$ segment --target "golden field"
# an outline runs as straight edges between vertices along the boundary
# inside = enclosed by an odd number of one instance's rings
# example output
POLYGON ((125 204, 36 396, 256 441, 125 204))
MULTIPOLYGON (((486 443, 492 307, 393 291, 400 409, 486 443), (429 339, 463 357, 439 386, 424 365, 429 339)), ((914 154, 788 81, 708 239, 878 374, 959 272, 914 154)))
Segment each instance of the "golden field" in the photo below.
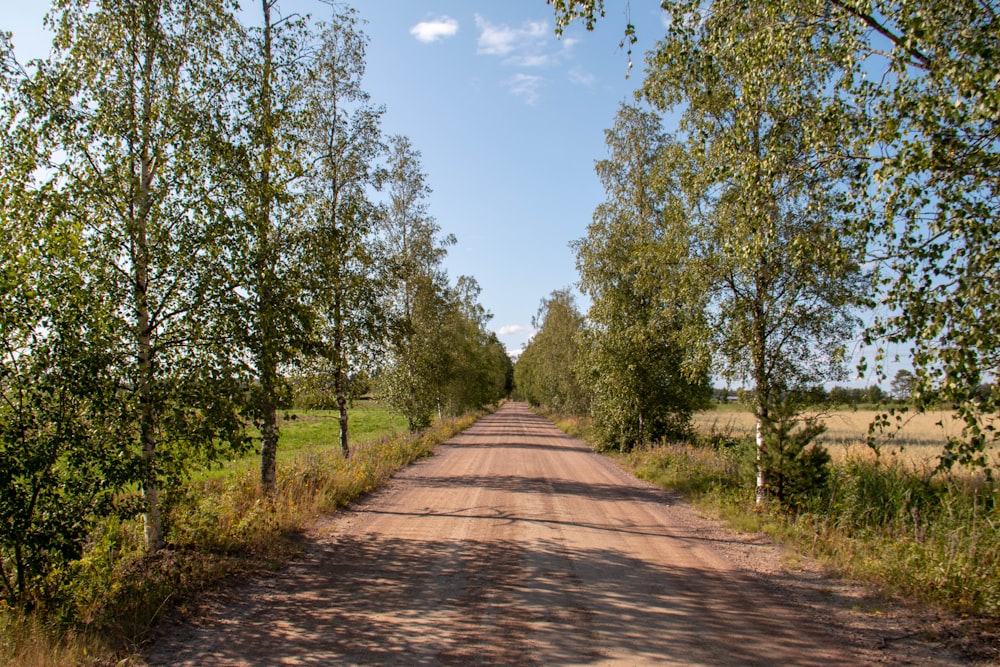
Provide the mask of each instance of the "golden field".
MULTIPOLYGON (((918 468, 933 467, 948 437, 961 435, 961 424, 950 409, 917 414, 907 413, 890 417, 894 426, 879 435, 877 441, 881 447, 882 455, 895 457, 907 464, 918 468)), ((850 457, 873 457, 874 453, 866 444, 870 425, 882 411, 863 409, 856 410, 842 409, 818 414, 828 429, 816 440, 826 446, 836 463, 850 457)), ((754 433, 755 419, 751 411, 743 406, 721 406, 716 409, 696 413, 693 420, 696 430, 704 434, 717 433, 737 437, 754 433)), ((1000 463, 1000 453, 995 447, 992 456, 994 463, 1000 463)))

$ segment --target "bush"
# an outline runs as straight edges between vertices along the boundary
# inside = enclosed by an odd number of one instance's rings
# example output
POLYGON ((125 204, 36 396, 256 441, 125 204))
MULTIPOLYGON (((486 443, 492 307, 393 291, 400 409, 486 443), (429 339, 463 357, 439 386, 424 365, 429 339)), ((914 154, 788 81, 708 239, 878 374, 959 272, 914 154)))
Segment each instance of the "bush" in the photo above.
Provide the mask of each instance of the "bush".
POLYGON ((1000 486, 997 481, 923 477, 898 465, 885 465, 880 462, 851 461, 836 470, 832 480, 830 501, 819 517, 823 525, 818 530, 831 543, 837 544, 846 569, 908 596, 940 602, 962 611, 995 614, 1000 613, 1000 534, 1000 486))
POLYGON ((81 345, 68 336, 53 336, 49 348, 21 354, 17 374, 1 369, 3 399, 0 403, 0 601, 28 610, 51 602, 65 581, 66 566, 82 555, 91 529, 106 516, 137 516, 141 507, 135 494, 130 492, 139 476, 134 458, 127 452, 127 440, 117 433, 115 403, 108 398, 108 387, 102 382, 108 367, 95 355, 68 352, 63 348, 81 345))
POLYGON ((771 496, 787 509, 799 511, 810 506, 813 501, 824 496, 828 482, 830 457, 827 451, 812 441, 826 429, 816 418, 808 417, 803 419, 787 418, 781 419, 770 429, 766 438, 766 451, 763 464, 771 496))
POLYGON ((740 441, 734 441, 731 446, 719 449, 687 444, 667 444, 633 451, 626 460, 638 477, 649 480, 658 485, 680 491, 689 497, 695 499, 708 495, 715 495, 729 499, 744 499, 752 496, 754 487, 755 446, 752 440, 745 439, 740 441))

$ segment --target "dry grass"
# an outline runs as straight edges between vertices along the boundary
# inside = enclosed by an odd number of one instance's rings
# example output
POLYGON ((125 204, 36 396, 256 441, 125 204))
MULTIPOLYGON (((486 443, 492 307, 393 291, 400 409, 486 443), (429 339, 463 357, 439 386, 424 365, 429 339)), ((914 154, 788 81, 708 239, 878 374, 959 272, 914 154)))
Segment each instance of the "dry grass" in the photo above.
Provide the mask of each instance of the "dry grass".
MULTIPOLYGON (((938 456, 949 437, 961 436, 961 424, 951 411, 934 411, 918 414, 907 413, 891 417, 895 426, 891 430, 876 434, 882 457, 888 457, 912 469, 927 469, 936 465, 938 456)), ((835 463, 857 458, 867 460, 875 458, 875 453, 866 443, 869 433, 869 426, 882 411, 860 410, 837 410, 820 415, 828 430, 817 439, 828 449, 835 463)), ((717 433, 737 437, 753 435, 756 420, 749 408, 738 409, 728 406, 724 409, 703 411, 695 414, 693 421, 696 430, 704 434, 717 433)), ((991 452, 994 463, 1000 465, 1000 450, 991 452)))
POLYGON ((53 638, 53 633, 42 627, 36 618, 22 619, 14 613, 6 611, 0 618, 0 637, 3 647, 0 655, 8 664, 26 667, 70 667, 83 663, 86 656, 86 645, 82 642, 68 642, 61 638, 53 638))

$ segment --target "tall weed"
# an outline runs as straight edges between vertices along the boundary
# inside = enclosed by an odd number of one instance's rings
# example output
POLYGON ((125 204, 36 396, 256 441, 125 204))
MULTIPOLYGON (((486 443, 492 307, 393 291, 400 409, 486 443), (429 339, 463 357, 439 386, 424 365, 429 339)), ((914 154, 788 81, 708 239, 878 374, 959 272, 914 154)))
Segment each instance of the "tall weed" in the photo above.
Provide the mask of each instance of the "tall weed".
POLYGON ((752 443, 741 441, 730 446, 715 448, 679 443, 666 443, 653 447, 634 450, 625 459, 639 477, 661 486, 680 491, 693 499, 709 496, 728 500, 745 497, 752 493, 753 486, 746 481, 753 479, 753 450, 752 443))
POLYGON ((899 465, 883 465, 878 462, 851 461, 837 469, 829 503, 822 514, 799 518, 805 529, 812 529, 818 537, 819 553, 837 553, 837 564, 847 572, 870 579, 901 595, 945 604, 960 611, 1000 615, 1000 487, 994 482, 964 478, 927 478, 899 465))
MULTIPOLYGON (((21 667, 75 667, 79 665, 100 664, 102 656, 108 655, 109 647, 97 637, 77 630, 54 626, 37 613, 25 615, 22 610, 7 608, 0 602, 0 664, 21 667)), ((130 662, 126 659, 115 664, 126 667, 130 662)))

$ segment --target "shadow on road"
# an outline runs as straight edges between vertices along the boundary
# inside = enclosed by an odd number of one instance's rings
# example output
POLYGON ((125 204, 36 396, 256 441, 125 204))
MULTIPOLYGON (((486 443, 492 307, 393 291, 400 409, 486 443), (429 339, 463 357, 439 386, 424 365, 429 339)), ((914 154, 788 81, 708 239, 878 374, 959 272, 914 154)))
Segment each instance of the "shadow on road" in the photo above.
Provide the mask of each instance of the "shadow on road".
MULTIPOLYGON (((667 493, 635 483, 619 483, 598 463, 594 471, 573 480, 573 464, 590 461, 591 453, 577 441, 556 433, 551 424, 520 406, 507 406, 454 439, 451 452, 407 475, 399 498, 423 498, 409 503, 368 502, 355 511, 353 527, 311 544, 304 559, 276 576, 234 589, 219 603, 216 617, 174 629, 151 649, 150 663, 158 665, 653 665, 858 665, 861 650, 844 642, 786 598, 799 585, 789 576, 778 592, 747 572, 724 565, 704 543, 726 540, 701 536, 682 522, 658 521, 648 505, 670 506, 677 501, 667 493), (460 452, 481 445, 495 452, 460 452), (506 448, 535 448, 537 452, 502 451, 506 448)), ((831 592, 830 605, 841 604, 831 592)))
MULTIPOLYGON (((245 615, 228 621, 208 653, 200 642, 158 648, 172 651, 169 662, 205 665, 274 664, 246 662, 248 656, 262 656, 266 650, 292 664, 523 665, 595 664, 618 655, 634 656, 640 664, 783 665, 839 664, 815 640, 823 632, 804 618, 774 617, 775 602, 756 579, 738 576, 721 578, 697 569, 658 567, 607 549, 572 550, 544 540, 529 544, 405 540, 372 536, 346 537, 313 558, 323 563, 295 567, 280 587, 295 594, 269 595, 245 615), (585 592, 577 584, 582 576, 589 582, 585 592)), ((856 664, 848 653, 840 664, 856 664)))

